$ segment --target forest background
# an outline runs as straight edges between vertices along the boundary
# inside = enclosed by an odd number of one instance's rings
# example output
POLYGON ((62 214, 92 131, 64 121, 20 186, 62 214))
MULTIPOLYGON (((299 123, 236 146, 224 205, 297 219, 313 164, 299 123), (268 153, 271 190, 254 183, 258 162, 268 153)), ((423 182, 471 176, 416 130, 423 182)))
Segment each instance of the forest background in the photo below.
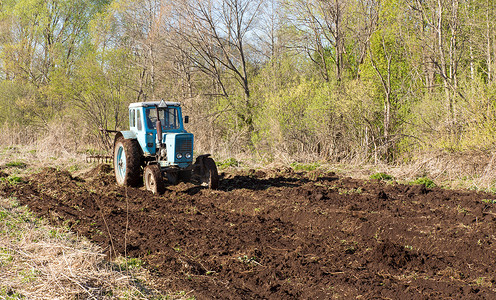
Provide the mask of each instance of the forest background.
POLYGON ((84 152, 89 150, 108 151, 112 146, 112 139, 98 129, 125 129, 128 125, 127 107, 130 102, 159 100, 180 101, 191 121, 187 129, 194 133, 196 151, 213 153, 225 157, 249 156, 268 162, 280 160, 347 162, 402 162, 429 151, 461 152, 474 150, 488 152, 494 149, 496 124, 496 2, 490 0, 148 0, 0 0, 0 145, 44 143, 53 151, 84 152))

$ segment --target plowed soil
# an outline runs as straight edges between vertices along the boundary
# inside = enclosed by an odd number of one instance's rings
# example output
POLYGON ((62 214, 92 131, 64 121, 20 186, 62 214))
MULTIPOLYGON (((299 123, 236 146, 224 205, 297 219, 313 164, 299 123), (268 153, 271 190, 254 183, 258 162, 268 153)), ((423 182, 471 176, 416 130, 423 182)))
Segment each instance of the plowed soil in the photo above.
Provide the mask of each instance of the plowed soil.
POLYGON ((472 191, 435 189, 373 180, 367 181, 339 177, 332 173, 296 173, 290 169, 238 172, 222 174, 220 190, 214 191, 186 183, 168 187, 165 194, 156 196, 140 188, 127 188, 116 186, 111 168, 101 164, 89 173, 76 177, 67 172, 48 168, 16 185, 2 184, 0 191, 2 196, 14 196, 38 215, 65 226, 103 246, 110 256, 121 255, 141 258, 163 290, 185 291, 199 299, 409 299, 496 299, 495 250, 496 246, 496 195, 472 191))

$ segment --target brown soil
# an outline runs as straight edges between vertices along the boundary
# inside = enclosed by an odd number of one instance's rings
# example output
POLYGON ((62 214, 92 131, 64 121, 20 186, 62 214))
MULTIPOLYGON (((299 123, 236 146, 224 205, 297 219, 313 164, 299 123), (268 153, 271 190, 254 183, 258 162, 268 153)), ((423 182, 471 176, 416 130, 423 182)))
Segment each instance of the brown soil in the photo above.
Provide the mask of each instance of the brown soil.
POLYGON ((0 195, 15 196, 39 215, 66 226, 105 247, 110 256, 121 255, 141 258, 164 290, 189 291, 198 299, 327 299, 331 298, 394 299, 496 299, 496 275, 493 270, 496 245, 496 195, 470 191, 457 191, 338 177, 334 173, 323 174, 316 172, 296 173, 289 169, 222 174, 220 190, 214 191, 183 183, 169 187, 164 195, 155 196, 141 188, 117 187, 110 167, 103 165, 80 177, 73 177, 70 173, 48 168, 16 185, 1 184, 0 195))

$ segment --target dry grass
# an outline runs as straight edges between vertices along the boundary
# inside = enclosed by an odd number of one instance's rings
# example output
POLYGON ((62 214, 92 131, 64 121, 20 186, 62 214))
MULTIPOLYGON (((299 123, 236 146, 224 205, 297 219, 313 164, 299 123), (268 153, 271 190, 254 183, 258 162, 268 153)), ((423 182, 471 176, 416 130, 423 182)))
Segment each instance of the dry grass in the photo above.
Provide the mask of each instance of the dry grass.
POLYGON ((51 227, 44 221, 35 217, 24 207, 19 207, 13 200, 0 199, 0 299, 101 299, 121 298, 132 299, 146 299, 163 297, 156 291, 146 288, 143 282, 147 282, 147 273, 142 267, 135 270, 123 269, 116 264, 106 262, 100 248, 83 238, 79 237, 65 229, 51 227))
MULTIPOLYGON (((480 151, 460 152, 452 153, 444 151, 433 151, 429 152, 416 153, 414 157, 403 163, 390 164, 382 163, 372 164, 356 161, 339 164, 312 160, 310 158, 303 160, 302 166, 315 164, 320 165, 319 169, 338 173, 339 175, 362 179, 369 179, 371 175, 379 172, 391 175, 399 182, 406 183, 413 181, 421 177, 426 177, 432 180, 439 186, 452 189, 471 189, 492 192, 496 192, 496 152, 489 153, 480 151)), ((280 154, 272 161, 268 162, 244 155, 238 155, 231 157, 240 162, 240 168, 276 168, 287 167, 293 163, 295 159, 288 155, 280 154)), ((230 157, 219 155, 215 158, 222 163, 230 157)))
POLYGON ((400 182, 410 182, 421 177, 427 177, 431 179, 439 186, 452 189, 472 189, 492 192, 496 192, 496 153, 487 153, 475 151, 471 152, 455 153, 449 153, 441 151, 418 153, 415 158, 408 162, 394 165, 383 164, 369 165, 358 164, 338 165, 332 165, 328 166, 329 169, 343 175, 357 178, 368 179, 373 173, 382 172, 391 175, 400 182))

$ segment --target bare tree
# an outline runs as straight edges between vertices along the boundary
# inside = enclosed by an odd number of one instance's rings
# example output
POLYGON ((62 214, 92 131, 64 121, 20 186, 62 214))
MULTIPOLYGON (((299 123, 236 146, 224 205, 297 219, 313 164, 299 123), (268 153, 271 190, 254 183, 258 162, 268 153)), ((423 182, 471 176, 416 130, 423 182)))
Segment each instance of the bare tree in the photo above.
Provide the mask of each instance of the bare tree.
POLYGON ((174 47, 180 50, 182 54, 188 58, 194 68, 205 74, 213 80, 221 95, 225 97, 231 97, 233 92, 229 90, 228 84, 230 79, 234 79, 242 89, 244 97, 244 103, 242 111, 238 111, 238 115, 252 132, 253 126, 249 66, 249 52, 248 47, 257 18, 261 12, 262 0, 234 0, 212 1, 191 0, 177 3, 175 23, 172 29, 176 38, 169 41, 174 47))
POLYGON ((141 101, 149 99, 156 99, 164 96, 157 91, 163 84, 164 79, 159 77, 170 61, 171 60, 163 61, 164 52, 167 52, 166 47, 163 42, 164 36, 171 17, 172 5, 170 1, 160 0, 148 0, 140 1, 134 1, 124 2, 121 7, 114 12, 119 45, 125 49, 130 49, 133 55, 134 61, 134 68, 136 72, 136 84, 132 87, 136 93, 136 100, 141 101))
POLYGON ((341 81, 341 76, 343 64, 344 39, 343 34, 342 24, 343 0, 326 0, 322 1, 316 0, 298 0, 294 1, 285 1, 285 5, 288 12, 288 19, 296 30, 299 38, 295 39, 294 47, 305 52, 318 68, 322 78, 326 81, 330 81, 329 72, 331 67, 328 58, 331 58, 335 67, 337 80, 341 81))

